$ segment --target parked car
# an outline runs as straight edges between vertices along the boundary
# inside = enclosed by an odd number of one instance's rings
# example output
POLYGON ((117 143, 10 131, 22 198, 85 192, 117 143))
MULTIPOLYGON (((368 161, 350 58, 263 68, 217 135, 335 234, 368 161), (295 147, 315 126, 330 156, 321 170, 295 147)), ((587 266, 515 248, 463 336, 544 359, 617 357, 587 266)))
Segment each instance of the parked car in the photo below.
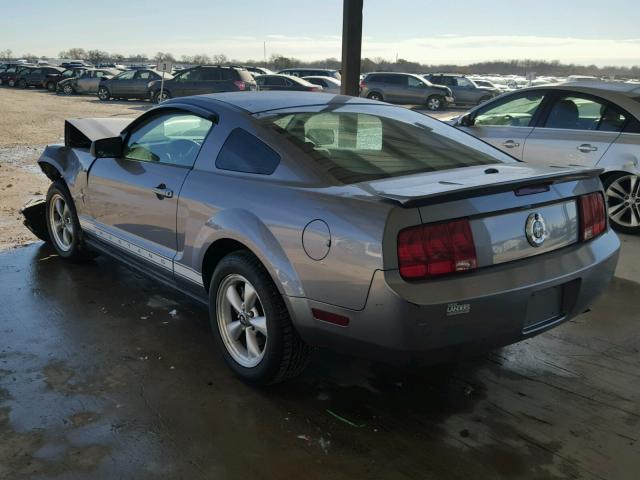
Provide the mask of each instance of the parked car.
POLYGON ((360 96, 375 100, 401 104, 412 104, 425 105, 428 109, 433 111, 441 109, 456 101, 449 87, 437 86, 432 84, 423 77, 413 74, 390 72, 374 72, 366 75, 360 83, 360 96))
POLYGON ((37 67, 34 65, 22 65, 20 66, 10 67, 0 74, 0 85, 7 85, 12 87, 16 86, 18 79, 21 75, 26 73, 33 69, 37 67))
POLYGON ((245 69, 255 76, 256 75, 266 75, 273 74, 274 72, 267 68, 262 67, 248 66, 242 66, 244 67, 239 67, 245 69))
POLYGON ((44 88, 49 75, 60 75, 65 69, 58 67, 43 66, 45 67, 38 66, 38 67, 23 71, 17 78, 16 82, 16 86, 23 89, 29 87, 44 88))
POLYGON ((68 68, 59 73, 48 74, 44 82, 44 85, 47 90, 51 92, 56 92, 58 89, 58 83, 62 80, 69 78, 76 78, 81 76, 87 69, 83 67, 74 67, 72 68, 68 68))
POLYGON ((447 74, 429 74, 424 77, 435 85, 440 85, 447 86, 452 91, 455 98, 455 103, 459 105, 477 105, 485 102, 496 96, 501 94, 502 90, 496 87, 481 87, 477 85, 470 79, 463 75, 447 74))
POLYGON ((74 60, 76 61, 64 62, 59 65, 64 68, 93 68, 93 65, 81 60, 74 60))
MULTIPOLYGON (((112 98, 128 98, 149 99, 149 84, 154 81, 161 79, 163 73, 148 69, 133 70, 125 71, 111 78, 102 78, 98 88, 97 95, 100 100, 106 101, 112 98)), ((165 82, 174 78, 171 74, 165 73, 165 82)))
POLYGON ((477 139, 416 111, 364 99, 305 92, 237 92, 169 100, 130 123, 127 119, 66 120, 65 145, 47 146, 38 163, 53 182, 42 207, 53 247, 61 258, 78 261, 102 252, 209 305, 210 321, 218 345, 232 371, 250 383, 274 383, 301 373, 314 345, 393 362, 416 359, 443 362, 455 355, 512 343, 548 330, 585 311, 607 287, 615 270, 620 242, 608 227, 598 170, 567 167, 547 168, 524 164, 477 139))
POLYGON ((102 78, 111 78, 121 72, 114 69, 102 69, 88 68, 79 76, 69 78, 59 81, 57 86, 58 91, 66 95, 79 94, 96 94, 97 92, 102 78))
POLYGON ((598 83, 590 81, 583 84, 565 84, 553 86, 533 87, 506 94, 470 111, 453 122, 459 128, 503 150, 516 158, 532 164, 565 166, 574 165, 605 169, 601 176, 606 192, 610 220, 615 229, 628 233, 640 234, 640 86, 621 83, 598 83))
POLYGON ((341 88, 341 82, 332 77, 320 76, 310 76, 306 77, 303 77, 303 79, 315 85, 322 87, 324 92, 327 93, 340 94, 341 88))
POLYGON ((286 75, 273 74, 271 75, 257 75, 254 77, 259 90, 272 90, 281 91, 285 90, 294 91, 305 91, 316 92, 324 90, 321 86, 315 85, 307 81, 300 78, 286 75))
POLYGON ((507 83, 499 84, 491 80, 485 78, 471 77, 467 77, 477 86, 482 88, 486 88, 493 89, 494 91, 503 93, 509 91, 513 90, 505 84, 507 83))
POLYGON ((299 77, 316 76, 326 76, 341 80, 341 75, 339 71, 330 69, 306 68, 288 68, 288 69, 279 70, 278 74, 281 74, 299 77))
POLYGON ((156 81, 151 83, 149 87, 149 96, 157 103, 172 98, 200 94, 233 91, 249 91, 257 89, 256 81, 250 73, 243 68, 234 67, 217 66, 199 66, 183 70, 175 74, 170 81, 165 80, 162 98, 160 98, 161 81, 156 81))

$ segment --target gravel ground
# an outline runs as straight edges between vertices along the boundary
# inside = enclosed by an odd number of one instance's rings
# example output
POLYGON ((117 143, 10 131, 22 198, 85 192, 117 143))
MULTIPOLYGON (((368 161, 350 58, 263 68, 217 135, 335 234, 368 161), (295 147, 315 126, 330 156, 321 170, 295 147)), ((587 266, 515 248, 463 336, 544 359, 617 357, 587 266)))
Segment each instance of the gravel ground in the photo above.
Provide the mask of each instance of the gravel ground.
MULTIPOLYGON (((28 200, 46 195, 50 181, 39 171, 36 161, 46 144, 64 142, 64 120, 68 118, 89 117, 135 117, 153 106, 147 102, 129 101, 120 101, 100 102, 95 96, 60 96, 40 90, 23 90, 0 86, 0 179, 0 228, 3 232, 0 238, 0 251, 31 243, 37 239, 22 225, 21 208, 28 200)), ((438 112, 432 116, 441 119, 447 119, 460 114, 461 110, 438 112)))
POLYGON ((46 144, 59 143, 64 140, 64 119, 76 117, 102 117, 129 116, 134 117, 150 107, 149 103, 135 102, 116 102, 102 103, 92 96, 82 96, 64 97, 37 90, 22 90, 6 87, 0 87, 0 176, 0 228, 2 232, 0 239, 0 251, 30 243, 37 239, 22 225, 20 209, 29 199, 45 196, 50 182, 40 171, 35 162, 46 144))

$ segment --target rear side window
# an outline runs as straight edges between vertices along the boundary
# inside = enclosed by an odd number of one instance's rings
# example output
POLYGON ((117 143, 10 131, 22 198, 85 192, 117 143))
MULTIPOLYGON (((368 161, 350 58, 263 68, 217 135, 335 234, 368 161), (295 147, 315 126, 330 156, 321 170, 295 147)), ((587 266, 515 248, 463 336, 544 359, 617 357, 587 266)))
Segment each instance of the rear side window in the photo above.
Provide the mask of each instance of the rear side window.
POLYGON ((202 76, 201 80, 206 81, 217 81, 222 80, 222 74, 221 69, 213 68, 203 68, 202 71, 202 76))
POLYGON ((637 119, 632 117, 626 126, 624 130, 625 133, 633 133, 640 134, 640 121, 637 119))
POLYGON ((257 174, 269 175, 274 172, 280 161, 280 155, 259 139, 250 133, 240 128, 236 128, 231 132, 220 151, 216 160, 216 167, 220 169, 225 170, 257 174))
POLYGON ((238 76, 235 70, 231 69, 221 69, 220 71, 221 79, 224 80, 235 80, 239 77, 238 76))

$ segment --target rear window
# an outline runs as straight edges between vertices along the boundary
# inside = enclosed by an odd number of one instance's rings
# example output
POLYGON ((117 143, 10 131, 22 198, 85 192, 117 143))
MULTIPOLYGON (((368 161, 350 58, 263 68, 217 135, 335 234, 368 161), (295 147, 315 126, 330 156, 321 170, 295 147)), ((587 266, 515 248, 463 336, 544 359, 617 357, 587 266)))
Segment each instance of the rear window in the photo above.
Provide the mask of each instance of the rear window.
POLYGON ((259 139, 247 131, 240 128, 235 128, 229 135, 220 151, 216 160, 216 167, 223 170, 268 175, 274 172, 280 161, 280 155, 259 139))
POLYGON ((314 111, 302 111, 264 115, 263 122, 275 130, 280 136, 307 153, 307 157, 339 182, 347 184, 420 173, 489 164, 514 162, 515 160, 492 147, 454 128, 421 114, 401 108, 370 106, 347 106, 330 112, 314 111))

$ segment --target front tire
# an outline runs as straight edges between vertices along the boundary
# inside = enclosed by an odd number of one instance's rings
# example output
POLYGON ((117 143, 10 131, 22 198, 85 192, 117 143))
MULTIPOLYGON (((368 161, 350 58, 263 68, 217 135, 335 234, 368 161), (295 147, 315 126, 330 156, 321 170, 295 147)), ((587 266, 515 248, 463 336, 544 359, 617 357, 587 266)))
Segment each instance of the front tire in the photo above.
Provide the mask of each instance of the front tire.
POLYGON ((170 93, 169 93, 165 90, 166 91, 162 91, 162 96, 159 91, 154 95, 154 103, 159 104, 171 98, 172 98, 170 93))
POLYGON ((603 183, 607 204, 609 219, 612 227, 619 232, 636 235, 640 234, 640 176, 625 172, 619 172, 608 175, 603 178, 603 183))
POLYGON ((22 89, 26 89, 28 85, 27 84, 26 80, 22 79, 20 81, 19 79, 17 86, 22 89))
POLYGON ((248 383, 262 385, 278 383, 301 373, 307 365, 311 351, 296 332, 283 299, 266 269, 254 255, 247 251, 239 251, 230 254, 220 261, 212 277, 209 290, 209 300, 210 322, 215 338, 227 364, 241 379, 248 383))
POLYGON ((66 186, 61 180, 57 180, 50 187, 47 194, 46 205, 46 220, 51 242, 58 255, 70 261, 84 261, 95 257, 95 253, 89 251, 86 247, 84 243, 82 232, 78 219, 74 203, 66 186))
POLYGON ((105 87, 100 87, 98 90, 97 95, 99 99, 100 100, 104 102, 104 101, 108 101, 110 98, 110 94, 109 90, 105 87))
POLYGON ((428 110, 433 111, 441 110, 444 104, 444 101, 442 97, 438 95, 432 95, 427 98, 426 105, 428 110))
POLYGON ((66 84, 64 84, 61 90, 64 95, 71 95, 75 94, 75 90, 72 85, 66 84))
POLYGON ((490 96, 484 96, 480 98, 478 102, 478 105, 482 104, 488 101, 493 97, 490 96))
POLYGON ((383 95, 377 92, 372 92, 368 94, 367 98, 378 101, 383 101, 383 95))
POLYGON ((55 93, 56 91, 56 83, 54 82, 48 82, 46 85, 46 89, 50 92, 55 93))

